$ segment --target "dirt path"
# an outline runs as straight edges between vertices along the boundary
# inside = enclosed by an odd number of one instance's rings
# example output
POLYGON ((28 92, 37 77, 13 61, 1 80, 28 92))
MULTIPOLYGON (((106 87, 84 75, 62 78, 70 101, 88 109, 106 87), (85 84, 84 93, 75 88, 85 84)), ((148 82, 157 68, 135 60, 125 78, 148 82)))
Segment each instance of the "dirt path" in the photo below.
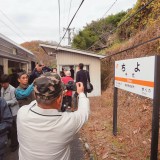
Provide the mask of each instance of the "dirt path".
MULTIPOLYGON (((149 160, 150 155, 151 135, 151 130, 152 108, 152 104, 150 100, 124 91, 119 91, 118 102, 118 133, 116 137, 112 135, 113 121, 112 123, 113 115, 113 89, 111 88, 104 93, 103 93, 102 97, 90 98, 91 108, 91 112, 90 117, 88 122, 81 131, 81 135, 82 139, 88 143, 90 147, 91 151, 98 160, 149 160)), ((160 160, 160 155, 159 156, 159 160, 160 160)), ((160 154, 160 150, 159 153, 160 154)))

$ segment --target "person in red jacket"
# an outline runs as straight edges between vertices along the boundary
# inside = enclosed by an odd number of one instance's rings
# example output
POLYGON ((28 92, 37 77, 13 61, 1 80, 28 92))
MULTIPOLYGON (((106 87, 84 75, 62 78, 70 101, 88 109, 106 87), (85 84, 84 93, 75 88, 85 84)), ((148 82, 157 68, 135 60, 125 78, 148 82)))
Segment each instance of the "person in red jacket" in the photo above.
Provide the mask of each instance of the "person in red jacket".
MULTIPOLYGON (((67 105, 69 109, 70 107, 71 109, 72 103, 72 90, 67 90, 67 93, 66 91, 65 95, 63 99, 63 103, 67 105)), ((74 81, 72 77, 71 79, 71 72, 70 71, 66 71, 65 73, 65 77, 62 77, 61 79, 62 81, 65 85, 68 84, 69 81, 74 81)))

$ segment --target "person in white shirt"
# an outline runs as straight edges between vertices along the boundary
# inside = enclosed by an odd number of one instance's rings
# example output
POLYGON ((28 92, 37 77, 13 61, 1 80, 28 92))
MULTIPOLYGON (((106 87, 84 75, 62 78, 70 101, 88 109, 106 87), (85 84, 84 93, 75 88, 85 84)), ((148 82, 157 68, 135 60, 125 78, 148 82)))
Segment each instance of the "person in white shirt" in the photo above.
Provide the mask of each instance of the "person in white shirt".
POLYGON ((1 75, 0 79, 0 83, 2 88, 1 89, 1 97, 3 97, 7 103, 7 104, 11 111, 13 117, 13 121, 12 126, 10 130, 11 146, 10 144, 11 150, 12 152, 16 151, 18 147, 17 133, 17 129, 16 124, 17 113, 19 109, 18 101, 16 100, 15 93, 15 88, 11 85, 9 84, 10 80, 9 75, 3 74, 5 75, 1 75))
POLYGON ((77 92, 79 95, 79 103, 78 110, 74 112, 60 112, 61 108, 63 96, 63 85, 60 78, 59 74, 49 73, 44 73, 41 77, 37 78, 34 82, 34 86, 35 96, 36 100, 32 102, 28 105, 21 107, 18 112, 17 119, 17 124, 19 147, 19 160, 70 160, 70 144, 74 137, 74 136, 88 119, 89 115, 90 107, 88 98, 85 97, 83 84, 80 82, 76 83, 77 88, 77 92))

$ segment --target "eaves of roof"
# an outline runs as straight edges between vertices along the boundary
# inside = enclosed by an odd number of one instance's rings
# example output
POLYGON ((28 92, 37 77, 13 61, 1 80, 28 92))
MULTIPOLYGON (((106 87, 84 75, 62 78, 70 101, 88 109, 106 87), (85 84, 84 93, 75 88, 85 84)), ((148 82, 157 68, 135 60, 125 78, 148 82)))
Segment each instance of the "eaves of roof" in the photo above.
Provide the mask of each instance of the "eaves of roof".
POLYGON ((0 33, 0 38, 1 38, 12 44, 21 49, 32 55, 34 55, 32 52, 26 49, 18 44, 7 37, 0 33))
POLYGON ((82 50, 75 49, 71 48, 63 47, 58 47, 58 48, 57 50, 57 46, 45 44, 40 44, 40 46, 44 49, 45 48, 49 48, 54 50, 56 52, 52 54, 57 54, 59 50, 60 51, 65 51, 72 52, 72 53, 85 55, 95 57, 101 59, 106 57, 107 56, 97 54, 93 52, 90 52, 82 50))

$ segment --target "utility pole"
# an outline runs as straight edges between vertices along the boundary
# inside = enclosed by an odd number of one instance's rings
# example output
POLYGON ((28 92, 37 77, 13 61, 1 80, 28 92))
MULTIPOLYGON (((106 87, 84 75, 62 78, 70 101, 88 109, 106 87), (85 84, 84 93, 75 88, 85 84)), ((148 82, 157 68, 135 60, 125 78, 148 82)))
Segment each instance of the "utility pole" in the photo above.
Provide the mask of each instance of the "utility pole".
POLYGON ((70 28, 66 29, 68 28, 63 28, 63 30, 67 30, 68 34, 68 38, 67 36, 68 40, 68 44, 70 47, 71 43, 71 39, 72 41, 71 37, 71 33, 75 33, 74 32, 74 29, 76 28, 70 28), (71 32, 71 31, 72 31, 73 32, 71 32))

